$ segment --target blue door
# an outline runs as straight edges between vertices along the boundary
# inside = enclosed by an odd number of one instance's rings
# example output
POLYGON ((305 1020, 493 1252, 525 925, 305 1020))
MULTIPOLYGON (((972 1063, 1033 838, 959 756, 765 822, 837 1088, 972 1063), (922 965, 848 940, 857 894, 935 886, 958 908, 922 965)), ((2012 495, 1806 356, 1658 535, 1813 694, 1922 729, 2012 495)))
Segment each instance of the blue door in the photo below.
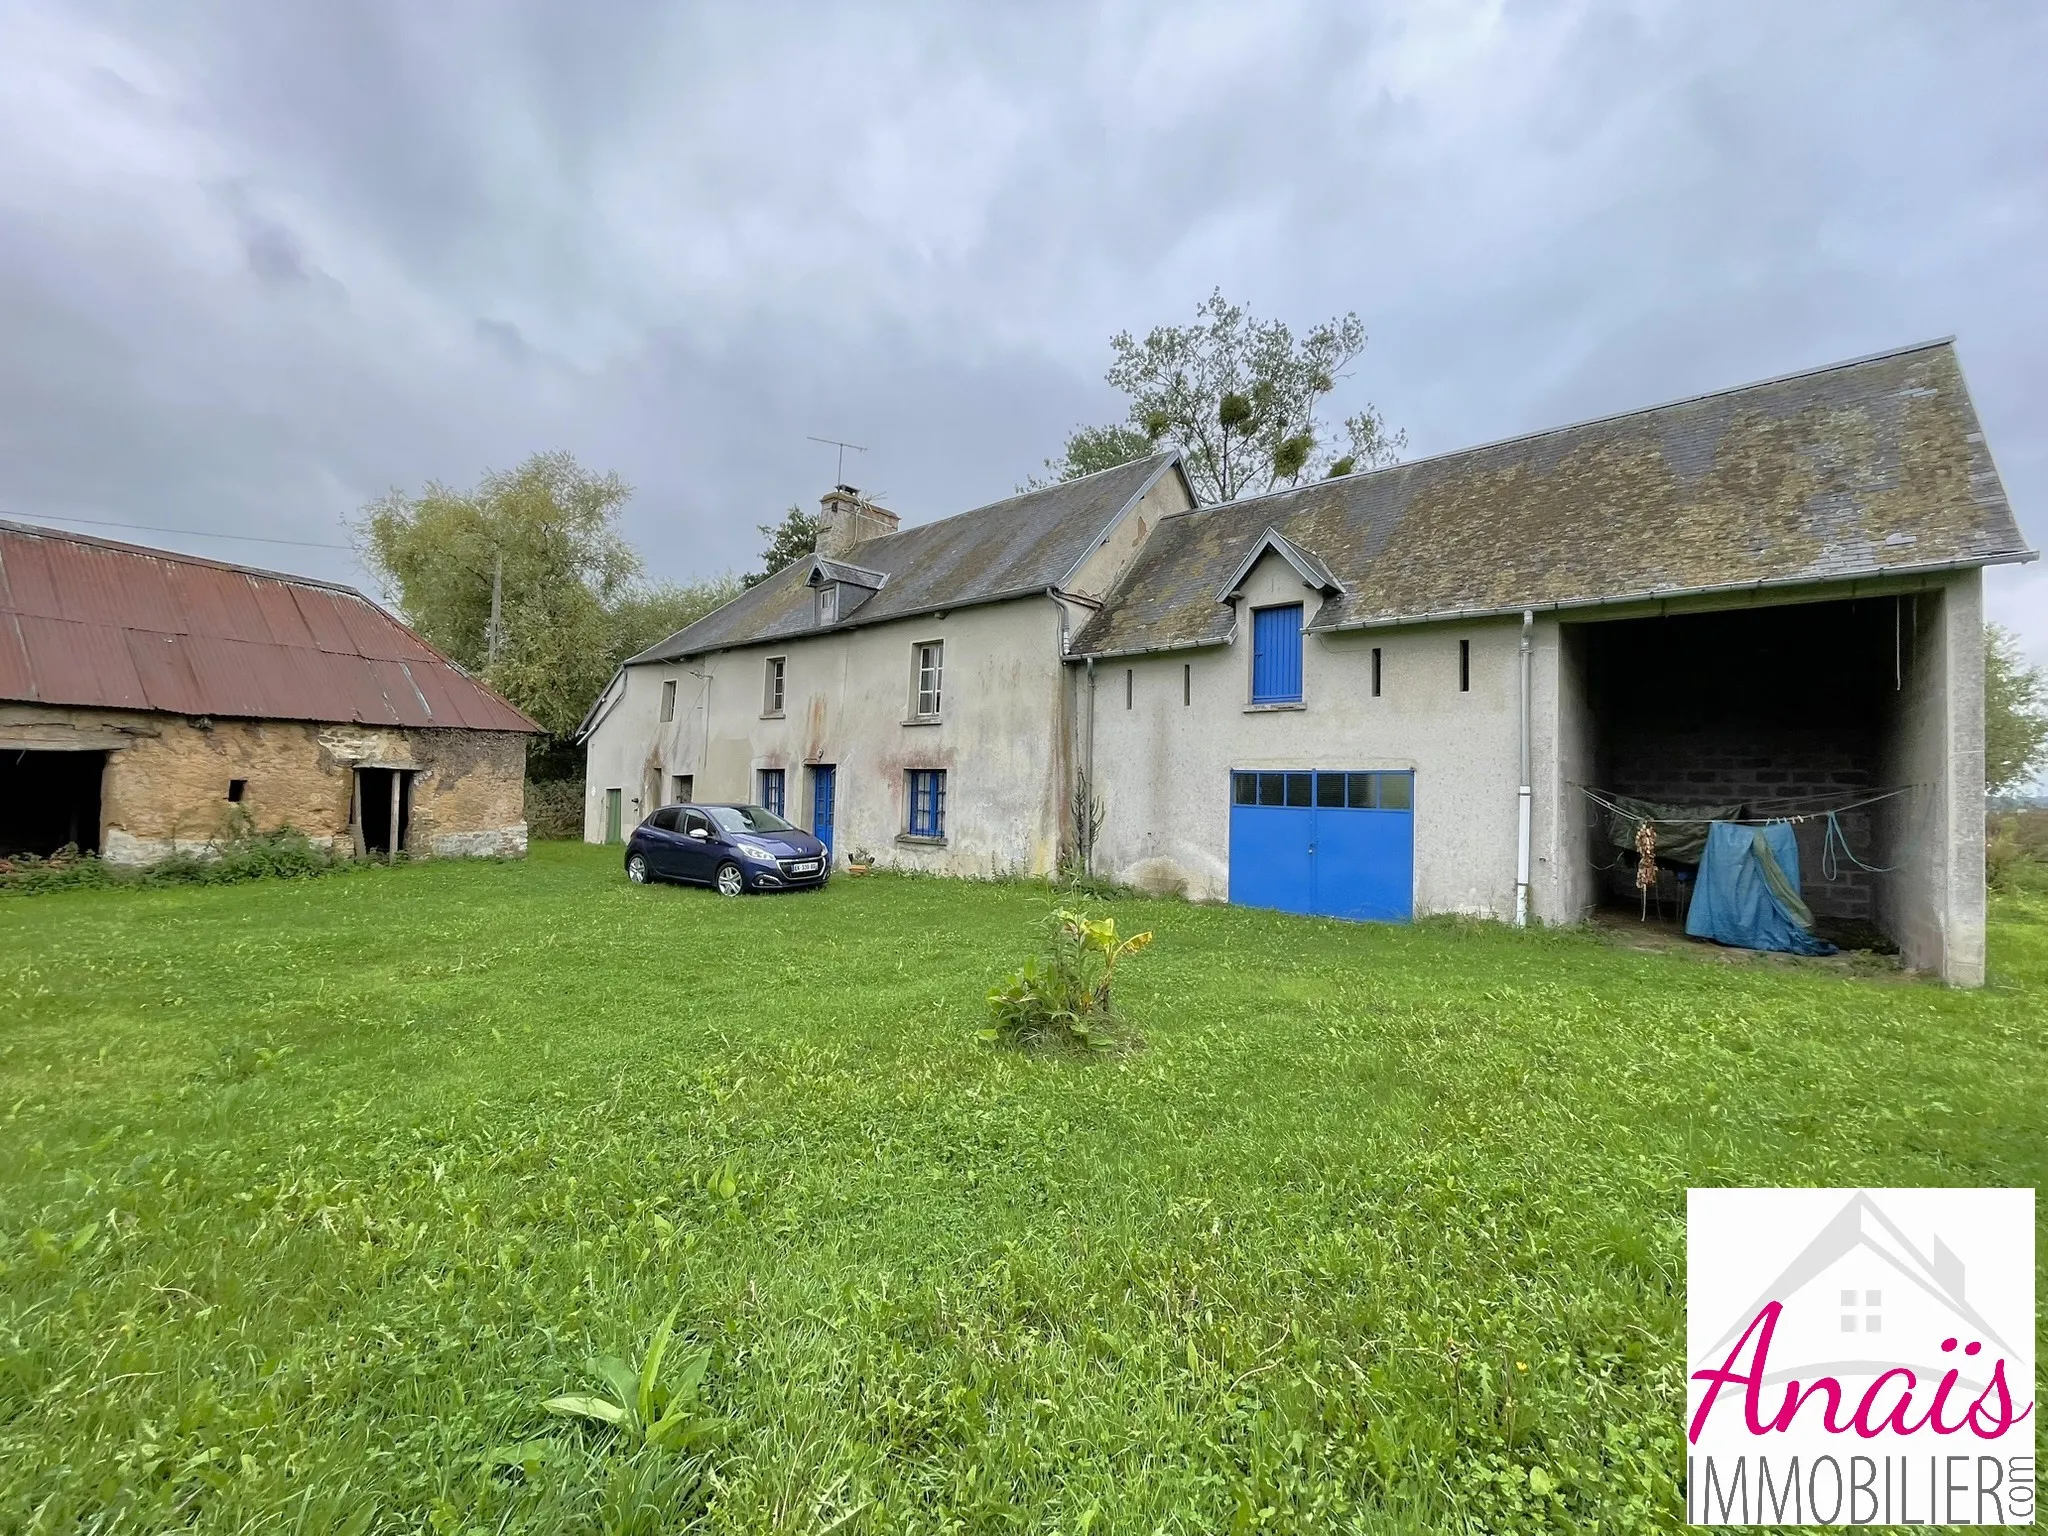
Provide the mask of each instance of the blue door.
POLYGON ((1253 704, 1299 702, 1302 698, 1302 604, 1256 609, 1253 615, 1253 668, 1251 698, 1253 704))
POLYGON ((1314 844, 1314 913, 1355 920, 1404 922, 1412 919, 1413 865, 1413 774, 1405 772, 1318 772, 1314 844))
POLYGON ((814 835, 825 844, 828 863, 833 850, 833 828, 836 786, 836 768, 832 765, 814 765, 811 770, 813 795, 812 818, 814 835))
POLYGON ((1230 899, 1233 903, 1306 913, 1311 910, 1313 878, 1313 775, 1309 773, 1236 773, 1230 828, 1230 899))
POLYGON ((1231 817, 1229 890, 1232 903, 1359 920, 1409 921, 1413 912, 1413 774, 1405 771, 1311 771, 1233 773, 1231 817))

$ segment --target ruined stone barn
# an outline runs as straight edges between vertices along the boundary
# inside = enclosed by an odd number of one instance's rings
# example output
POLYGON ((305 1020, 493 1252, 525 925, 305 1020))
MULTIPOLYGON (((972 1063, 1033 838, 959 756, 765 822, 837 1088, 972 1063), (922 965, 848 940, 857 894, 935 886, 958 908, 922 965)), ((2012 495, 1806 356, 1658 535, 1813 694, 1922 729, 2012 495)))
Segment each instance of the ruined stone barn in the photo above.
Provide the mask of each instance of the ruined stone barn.
POLYGON ((527 844, 523 797, 526 744, 535 723, 361 594, 344 586, 15 523, 0 522, 0 856, 50 855, 70 845, 127 866, 212 850, 233 837, 291 828, 341 854, 522 855, 527 844))

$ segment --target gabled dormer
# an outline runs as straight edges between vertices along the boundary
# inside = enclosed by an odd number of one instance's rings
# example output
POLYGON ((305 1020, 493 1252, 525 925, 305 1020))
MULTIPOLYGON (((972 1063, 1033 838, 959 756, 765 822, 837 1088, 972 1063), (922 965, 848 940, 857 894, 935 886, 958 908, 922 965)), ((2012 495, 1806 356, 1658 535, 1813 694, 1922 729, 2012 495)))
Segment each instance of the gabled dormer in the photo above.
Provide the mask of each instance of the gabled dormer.
POLYGON ((886 574, 813 554, 804 579, 806 586, 812 590, 813 620, 818 627, 828 627, 850 616, 886 584, 888 578, 886 574))
POLYGON ((1250 546, 1217 595, 1218 603, 1236 603, 1250 574, 1268 554, 1277 555, 1298 575, 1304 587, 1319 594, 1326 599, 1342 595, 1346 590, 1322 559, 1286 538, 1275 528, 1269 526, 1250 546))

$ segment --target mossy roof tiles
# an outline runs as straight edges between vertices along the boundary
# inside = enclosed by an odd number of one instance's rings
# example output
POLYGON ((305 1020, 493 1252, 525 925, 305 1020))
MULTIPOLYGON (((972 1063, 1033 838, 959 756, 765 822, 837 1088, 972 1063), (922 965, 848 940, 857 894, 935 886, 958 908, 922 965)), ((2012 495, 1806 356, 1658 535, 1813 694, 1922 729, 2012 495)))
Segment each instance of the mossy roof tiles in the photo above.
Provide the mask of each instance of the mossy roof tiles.
POLYGON ((1167 518, 1075 641, 1076 653, 1103 655, 1224 641, 1235 616, 1218 591, 1268 528, 1325 563, 1344 589, 1316 608, 1310 627, 1324 629, 1533 608, 1561 608, 1755 585, 1821 582, 2030 557, 1983 438, 1952 344, 1945 341, 1167 518))

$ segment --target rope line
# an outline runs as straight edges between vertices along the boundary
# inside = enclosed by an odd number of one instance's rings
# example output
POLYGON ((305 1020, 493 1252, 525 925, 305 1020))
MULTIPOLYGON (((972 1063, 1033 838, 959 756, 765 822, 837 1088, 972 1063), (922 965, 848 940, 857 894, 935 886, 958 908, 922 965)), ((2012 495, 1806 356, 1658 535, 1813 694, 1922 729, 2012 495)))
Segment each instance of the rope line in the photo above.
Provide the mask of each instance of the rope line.
MULTIPOLYGON (((1908 838, 1900 862, 1887 866, 1869 864, 1855 855, 1840 824, 1838 817, 1912 793, 1920 785, 1905 785, 1831 807, 1758 818, 1732 818, 1732 825, 1765 826, 1783 822, 1797 825, 1815 819, 1824 821, 1820 866, 1822 878, 1831 884, 1846 876, 1850 867, 1868 873, 1886 874, 1898 871, 1917 846, 1925 830, 1924 825, 1908 838)), ((1655 826, 1700 826, 1717 820, 1711 817, 1645 816, 1624 808, 1588 785, 1572 784, 1587 800, 1616 817, 1636 824, 1637 884, 1646 899, 1649 881, 1644 876, 1645 866, 1654 874, 1655 826)), ((1833 794, 1778 797, 1760 803, 1804 804, 1825 802, 1856 791, 1844 791, 1833 794)), ((1627 850, 1623 850, 1610 864, 1595 866, 1604 869, 1622 868, 1627 850)))
POLYGON ((1843 858, 1860 870, 1873 873, 1891 873, 1903 865, 1876 866, 1865 863, 1853 854, 1836 818, 1837 812, 1828 812, 1826 818, 1821 864, 1823 878, 1832 883, 1845 873, 1842 867, 1843 858))
MULTIPOLYGON (((1865 798, 1829 808, 1750 818, 1732 818, 1735 824, 1757 826, 1783 822, 1798 823, 1821 817, 1832 817, 1877 804, 1910 793, 1920 786, 1908 785, 1887 790, 1865 798)), ((1590 801, 1608 812, 1633 822, 1677 826, 1697 826, 1728 818, 1694 817, 1647 817, 1621 807, 1589 786, 1574 783, 1574 787, 1590 801)), ((1836 797, 1830 794, 1801 797, 1779 797, 1773 801, 1747 803, 1782 803, 1791 804, 1822 801, 1836 797)))

